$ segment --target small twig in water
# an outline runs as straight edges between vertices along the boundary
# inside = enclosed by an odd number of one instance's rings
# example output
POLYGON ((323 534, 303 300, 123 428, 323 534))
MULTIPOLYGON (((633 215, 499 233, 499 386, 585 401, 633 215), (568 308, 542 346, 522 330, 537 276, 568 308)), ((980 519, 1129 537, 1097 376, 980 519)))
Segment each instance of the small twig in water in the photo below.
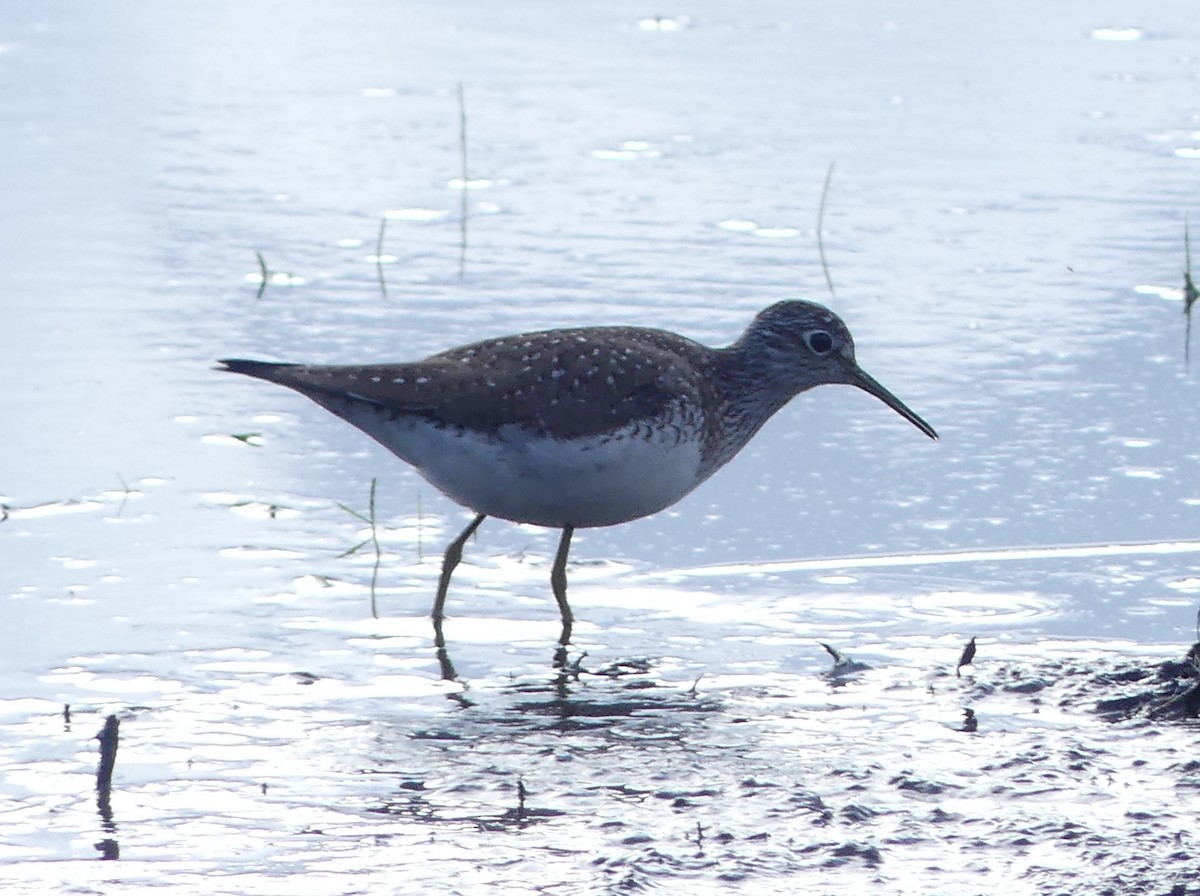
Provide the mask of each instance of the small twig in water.
POLYGON ((825 642, 818 642, 823 648, 833 659, 835 666, 844 664, 846 662, 846 658, 842 652, 825 642))
POLYGON ((972 637, 961 653, 956 669, 956 677, 961 677, 961 667, 972 664, 974 658, 976 654, 976 639, 972 637))
POLYGON ((836 297, 835 291, 825 253, 823 234, 823 225, 828 196, 835 165, 831 161, 824 183, 819 206, 816 233, 820 261, 831 296, 836 297))
POLYGON ((122 514, 129 498, 132 493, 126 480, 125 480, 118 471, 117 477, 120 481, 122 486, 123 492, 122 500, 117 512, 118 517, 122 514))
POLYGON ((103 729, 97 734, 96 738, 100 743, 100 762, 98 767, 96 787, 97 791, 103 794, 110 794, 117 750, 119 741, 119 718, 115 715, 109 715, 106 719, 103 729))
POLYGON ((387 215, 381 216, 381 218, 375 254, 379 283, 384 300, 388 297, 383 265, 383 245, 387 221, 387 215))
POLYGON ((111 833, 116 830, 111 805, 111 790, 119 739, 119 718, 115 715, 108 715, 103 728, 95 737, 100 743, 100 758, 96 779, 97 805, 105 830, 111 833))
POLYGON ((270 273, 263 255, 260 250, 256 250, 256 255, 260 268, 261 281, 256 296, 256 300, 262 298, 270 278, 270 273))
POLYGON ((469 180, 467 146, 467 120, 465 106, 464 84, 460 81, 457 86, 457 91, 459 111, 459 142, 461 166, 460 238, 459 273, 460 278, 465 276, 465 265, 468 235, 468 188, 469 180))
POLYGON ((371 544, 375 553, 375 559, 370 587, 370 600, 371 614, 373 618, 378 618, 376 595, 376 588, 382 553, 378 539, 378 535, 376 511, 376 491, 377 481, 374 477, 371 482, 369 497, 369 508, 367 516, 339 502, 337 506, 361 521, 369 525, 370 529, 370 536, 358 544, 338 556, 338 560, 354 554, 367 545, 371 544))
POLYGON ((1193 306, 1200 297, 1200 291, 1198 291, 1193 279, 1190 252, 1190 245, 1189 222, 1185 214, 1185 262, 1183 298, 1184 302, 1184 312, 1186 320, 1185 329, 1185 368, 1190 367, 1190 339, 1192 319, 1191 314, 1193 306))

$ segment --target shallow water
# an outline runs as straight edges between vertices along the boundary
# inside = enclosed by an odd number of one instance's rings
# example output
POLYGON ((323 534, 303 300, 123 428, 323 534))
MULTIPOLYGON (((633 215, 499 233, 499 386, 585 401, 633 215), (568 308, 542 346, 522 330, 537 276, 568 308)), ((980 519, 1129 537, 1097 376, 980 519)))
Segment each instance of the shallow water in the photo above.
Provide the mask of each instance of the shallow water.
POLYGON ((10 8, 0 24, 4 345, 0 471, 2 792, 8 797, 0 869, 6 892, 164 887, 195 893, 319 892, 639 889, 851 892, 1165 893, 1194 886, 1195 721, 1102 718, 1093 707, 1185 651, 1196 637, 1198 527, 1196 382, 1183 363, 1183 226, 1196 194, 1200 148, 1198 30, 1188 4, 967 7, 763 3, 743 11, 703 2, 664 20, 631 3, 536 7, 512 5, 36 3, 10 8), (442 681, 426 618, 442 547, 470 519, 369 441, 294 394, 212 372, 213 358, 242 355, 327 362, 410 358, 497 333, 574 323, 638 322, 726 343, 768 302, 801 295, 831 304, 853 328, 862 364, 940 430, 936 445, 862 393, 820 388, 786 407, 734 463, 674 509, 626 526, 578 533, 570 575, 578 678, 551 667, 557 625, 546 579, 554 534, 488 520, 455 578, 445 630, 459 682, 442 681), (123 718, 110 824, 96 814, 94 733, 110 712, 123 718), (363 511, 375 477, 385 555, 372 619, 369 553, 338 557, 365 535, 339 502, 363 511), (464 276, 459 276, 458 82, 468 106, 470 233, 464 276), (823 234, 835 295, 826 288, 814 234, 822 182, 835 163, 823 234), (824 641, 871 668, 832 681, 824 641), (953 666, 971 636, 980 654, 961 680, 953 666), (118 844, 121 863, 96 863, 100 840, 118 844), (387 216, 383 265, 374 259, 381 216, 387 216), (981 720, 974 734, 961 731, 964 706, 981 720), (260 299, 257 250, 272 274, 260 299))

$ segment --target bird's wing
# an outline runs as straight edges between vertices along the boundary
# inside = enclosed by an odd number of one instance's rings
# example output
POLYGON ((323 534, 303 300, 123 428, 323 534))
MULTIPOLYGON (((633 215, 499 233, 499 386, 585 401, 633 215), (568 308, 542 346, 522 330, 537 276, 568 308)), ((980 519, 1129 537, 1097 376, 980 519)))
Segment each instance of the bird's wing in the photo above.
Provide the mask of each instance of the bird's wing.
POLYGON ((507 337, 452 349, 419 362, 357 366, 306 366, 232 360, 221 362, 229 369, 293 388, 329 408, 330 399, 363 402, 400 414, 416 414, 452 425, 487 431, 511 425, 552 432, 561 437, 585 436, 678 415, 680 406, 695 407, 705 384, 694 365, 703 352, 697 344, 665 332, 632 328, 607 328, 603 330, 563 330, 507 337))

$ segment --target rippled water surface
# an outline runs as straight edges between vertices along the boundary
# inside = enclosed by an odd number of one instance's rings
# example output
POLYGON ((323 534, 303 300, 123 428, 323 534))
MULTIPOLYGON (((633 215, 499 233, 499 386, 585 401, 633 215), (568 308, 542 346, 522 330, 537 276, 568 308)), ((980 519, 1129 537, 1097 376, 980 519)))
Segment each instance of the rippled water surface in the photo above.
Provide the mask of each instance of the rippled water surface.
POLYGON ((18 3, 0 19, 0 297, 4 310, 0 520, 0 880, 6 892, 598 892, 1196 894, 1199 781, 1194 674, 1184 659, 1197 634, 1200 492, 1196 377, 1184 364, 1184 228, 1200 187, 1200 22, 1187 2, 1021 3, 998 8, 930 3, 702 4, 667 11, 630 4, 18 3), (638 323, 724 345, 767 303, 798 295, 830 304, 854 329, 860 362, 940 431, 935 444, 861 392, 825 387, 793 400, 728 468, 671 510, 624 526, 577 533, 569 575, 577 623, 565 670, 552 665, 558 620, 547 582, 555 535, 490 519, 469 546, 448 601, 450 680, 432 647, 427 615, 443 546, 470 518, 367 439, 291 392, 213 372, 213 359, 229 355, 332 362, 403 360, 500 333, 575 323, 638 323), (111 800, 96 801, 97 732, 109 715, 121 721, 111 800), (370 548, 341 556, 370 534, 341 504, 365 513, 374 478, 382 558, 372 617, 370 548), (832 296, 817 252, 818 207, 832 162, 823 232, 832 296), (467 110, 467 179, 459 148, 458 84, 467 110), (465 194, 470 228, 460 277, 460 207, 465 194), (975 663, 956 668, 971 637, 975 663))

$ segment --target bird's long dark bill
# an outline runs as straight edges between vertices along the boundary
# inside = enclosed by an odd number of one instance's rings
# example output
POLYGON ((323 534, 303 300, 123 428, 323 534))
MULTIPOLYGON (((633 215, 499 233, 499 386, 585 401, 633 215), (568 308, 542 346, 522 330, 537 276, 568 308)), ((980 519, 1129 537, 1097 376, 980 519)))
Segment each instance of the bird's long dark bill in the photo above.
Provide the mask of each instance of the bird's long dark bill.
POLYGON ((936 440, 938 436, 936 431, 925 421, 876 380, 856 365, 851 376, 851 383, 882 401, 914 425, 930 438, 936 440))

